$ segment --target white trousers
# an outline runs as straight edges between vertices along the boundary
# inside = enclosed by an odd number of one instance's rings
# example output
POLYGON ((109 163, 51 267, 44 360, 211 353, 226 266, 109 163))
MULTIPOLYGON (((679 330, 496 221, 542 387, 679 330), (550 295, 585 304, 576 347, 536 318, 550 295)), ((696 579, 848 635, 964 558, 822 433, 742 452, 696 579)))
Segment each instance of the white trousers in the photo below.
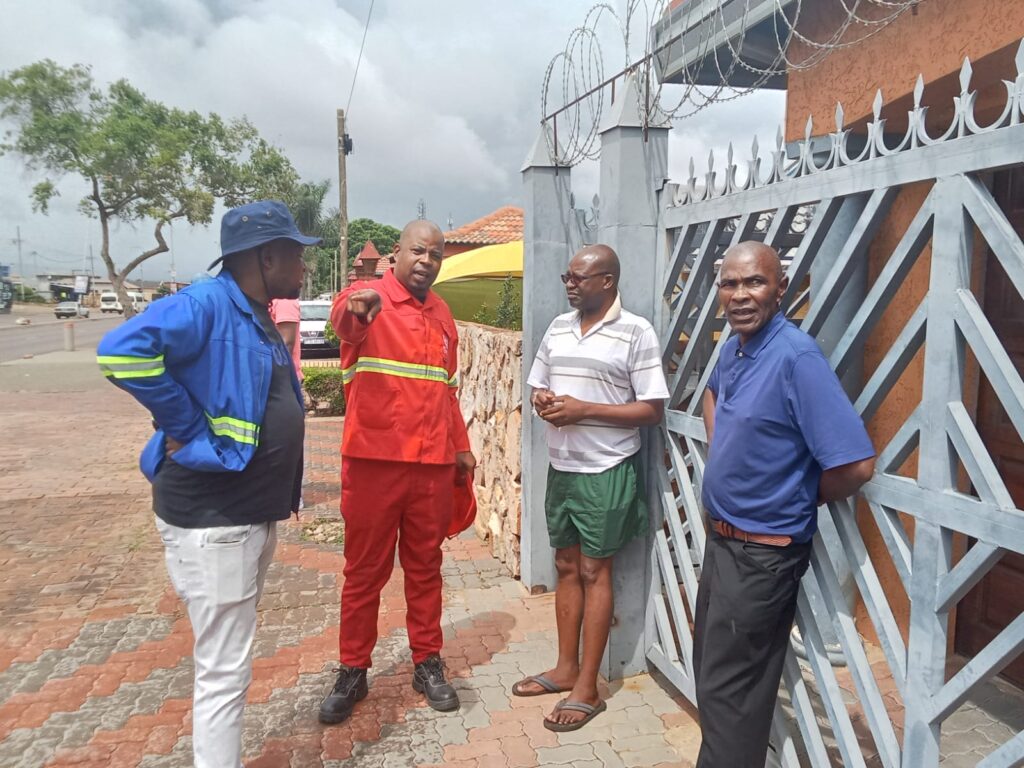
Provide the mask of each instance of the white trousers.
POLYGON ((257 624, 256 608, 276 544, 276 522, 237 526, 189 529, 170 525, 157 517, 156 524, 164 544, 167 569, 174 588, 187 608, 194 635, 193 751, 195 768, 241 768, 241 741, 245 700, 252 675, 251 653, 257 624))

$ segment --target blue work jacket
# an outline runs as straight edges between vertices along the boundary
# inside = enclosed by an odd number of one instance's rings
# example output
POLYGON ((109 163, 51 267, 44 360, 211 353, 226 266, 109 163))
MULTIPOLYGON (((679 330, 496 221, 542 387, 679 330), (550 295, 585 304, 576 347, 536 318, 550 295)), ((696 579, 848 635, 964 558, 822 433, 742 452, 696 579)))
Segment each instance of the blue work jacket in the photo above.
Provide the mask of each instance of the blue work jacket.
MULTIPOLYGON (((181 466, 200 471, 242 471, 256 453, 269 392, 273 365, 272 341, 251 309, 250 303, 229 272, 224 269, 216 278, 202 281, 154 303, 146 310, 105 335, 98 348, 98 362, 105 376, 137 399, 152 414, 157 430, 141 452, 140 467, 145 476, 152 482, 165 458, 165 436, 169 436, 183 445, 173 456, 181 466)), ((299 403, 303 403, 302 391, 294 367, 290 366, 293 388, 299 403)))

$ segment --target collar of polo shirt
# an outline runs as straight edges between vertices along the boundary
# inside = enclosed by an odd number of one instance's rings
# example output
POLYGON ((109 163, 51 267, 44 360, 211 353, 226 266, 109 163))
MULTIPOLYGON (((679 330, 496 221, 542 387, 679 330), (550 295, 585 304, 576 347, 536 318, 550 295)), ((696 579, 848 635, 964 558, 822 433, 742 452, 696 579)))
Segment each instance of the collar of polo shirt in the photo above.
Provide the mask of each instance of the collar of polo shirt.
MULTIPOLYGON (((600 321, 599 321, 588 331, 586 335, 590 335, 605 325, 614 322, 620 318, 622 313, 621 294, 617 292, 616 297, 614 301, 600 321)), ((582 310, 577 310, 575 316, 575 325, 581 332, 582 316, 582 310)))
POLYGON ((757 355, 778 332, 786 323, 787 319, 783 312, 778 311, 765 325, 761 330, 745 344, 739 343, 739 338, 737 341, 739 345, 737 349, 737 356, 756 358, 757 355))

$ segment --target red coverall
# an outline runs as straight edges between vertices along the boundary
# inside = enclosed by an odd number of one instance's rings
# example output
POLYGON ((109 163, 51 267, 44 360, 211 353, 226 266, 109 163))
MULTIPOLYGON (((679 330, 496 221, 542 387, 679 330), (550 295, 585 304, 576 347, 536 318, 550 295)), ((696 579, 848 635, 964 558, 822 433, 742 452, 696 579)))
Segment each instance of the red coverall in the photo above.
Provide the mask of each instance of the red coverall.
POLYGON ((344 576, 341 598, 340 661, 348 666, 369 668, 376 639, 380 594, 392 572, 396 542, 404 574, 408 632, 414 664, 441 650, 441 545, 448 531, 452 511, 456 452, 471 450, 458 399, 457 329, 447 304, 431 291, 423 303, 411 295, 389 269, 380 281, 354 283, 335 298, 330 320, 341 342, 341 357, 345 386, 346 408, 342 446, 342 514, 345 521, 344 576), (369 288, 381 294, 381 311, 368 325, 346 311, 350 293, 369 288))

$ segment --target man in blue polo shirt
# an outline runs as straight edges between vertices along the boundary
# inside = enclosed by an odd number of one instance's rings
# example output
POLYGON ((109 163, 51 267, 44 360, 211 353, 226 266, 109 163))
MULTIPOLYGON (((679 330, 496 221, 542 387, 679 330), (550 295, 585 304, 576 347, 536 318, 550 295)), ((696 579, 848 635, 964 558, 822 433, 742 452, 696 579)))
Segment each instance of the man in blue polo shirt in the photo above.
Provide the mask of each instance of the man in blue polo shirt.
POLYGON ((735 335, 725 343, 703 399, 703 413, 709 446, 702 493, 710 528, 697 598, 694 635, 694 673, 703 739, 696 768, 764 768, 771 722, 796 605, 799 582, 808 565, 818 505, 853 495, 873 474, 875 453, 861 420, 814 340, 786 319, 778 309, 788 283, 775 250, 759 242, 743 242, 727 250, 718 277, 719 302, 735 335))

